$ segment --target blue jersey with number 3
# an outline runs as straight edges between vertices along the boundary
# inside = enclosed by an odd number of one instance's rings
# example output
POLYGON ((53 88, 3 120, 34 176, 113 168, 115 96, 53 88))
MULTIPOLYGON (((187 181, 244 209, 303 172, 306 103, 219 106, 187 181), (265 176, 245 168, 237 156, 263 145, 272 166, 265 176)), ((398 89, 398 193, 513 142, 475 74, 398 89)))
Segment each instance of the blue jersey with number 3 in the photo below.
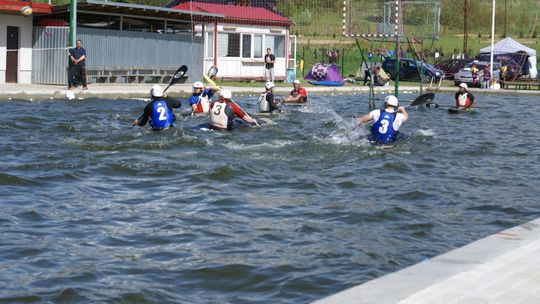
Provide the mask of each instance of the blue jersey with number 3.
POLYGON ((153 104, 153 109, 151 119, 151 125, 153 129, 163 129, 173 125, 174 119, 174 115, 167 105, 166 101, 163 99, 156 99, 153 104))
POLYGON ((381 111, 379 118, 371 128, 371 132, 373 137, 376 142, 381 143, 388 143, 393 142, 397 138, 398 132, 394 130, 393 123, 395 119, 395 115, 391 113, 385 111, 381 111))

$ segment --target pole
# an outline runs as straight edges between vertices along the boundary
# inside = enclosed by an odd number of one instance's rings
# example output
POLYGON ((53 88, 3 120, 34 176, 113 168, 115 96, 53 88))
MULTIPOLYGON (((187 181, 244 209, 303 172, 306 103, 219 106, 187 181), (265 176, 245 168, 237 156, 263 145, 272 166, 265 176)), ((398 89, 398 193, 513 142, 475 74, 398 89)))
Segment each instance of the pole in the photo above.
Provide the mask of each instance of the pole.
POLYGON ((395 77, 394 75, 395 81, 395 96, 398 97, 399 83, 400 61, 400 55, 401 51, 400 44, 400 27, 402 18, 401 15, 401 0, 396 0, 396 9, 395 24, 396 46, 396 56, 395 77))
POLYGON ((70 9, 69 7, 70 15, 70 25, 69 40, 69 44, 72 48, 73 47, 75 46, 76 34, 77 12, 76 14, 77 6, 76 0, 70 0, 70 9))
POLYGON ((463 54, 468 54, 468 0, 464 0, 463 12, 464 20, 463 39, 463 54))
MULTIPOLYGON (((492 9, 492 19, 491 38, 491 48, 490 63, 490 67, 491 83, 493 83, 493 67, 494 53, 494 49, 495 29, 495 10, 496 0, 493 0, 492 9)), ((489 84, 488 87, 489 89, 489 84)))
POLYGON ((507 35, 507 0, 505 0, 504 3, 504 36, 506 39, 507 35))

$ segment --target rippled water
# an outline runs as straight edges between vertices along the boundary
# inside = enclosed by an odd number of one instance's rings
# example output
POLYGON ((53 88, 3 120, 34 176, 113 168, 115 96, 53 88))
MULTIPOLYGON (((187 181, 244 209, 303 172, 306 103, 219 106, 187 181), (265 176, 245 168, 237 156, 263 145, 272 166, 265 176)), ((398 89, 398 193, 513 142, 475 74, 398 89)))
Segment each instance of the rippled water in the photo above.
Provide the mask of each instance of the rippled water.
MULTIPOLYGON (((0 302, 107 303, 306 303, 421 261, 500 230, 538 217, 539 160, 537 123, 540 119, 539 97, 478 95, 479 107, 473 114, 448 115, 444 109, 410 109, 410 119, 401 129, 409 137, 390 150, 372 147, 365 138, 366 129, 355 127, 353 116, 368 111, 366 95, 314 96, 310 105, 291 108, 260 129, 245 127, 229 133, 199 131, 193 127, 204 122, 205 118, 181 118, 176 129, 157 132, 131 127, 131 122, 143 112, 144 100, 20 101, 0 102, 0 170, 0 302)), ((255 97, 239 97, 236 101, 255 112, 255 97)), ((438 94, 435 100, 441 104, 451 104, 451 94, 438 94)))

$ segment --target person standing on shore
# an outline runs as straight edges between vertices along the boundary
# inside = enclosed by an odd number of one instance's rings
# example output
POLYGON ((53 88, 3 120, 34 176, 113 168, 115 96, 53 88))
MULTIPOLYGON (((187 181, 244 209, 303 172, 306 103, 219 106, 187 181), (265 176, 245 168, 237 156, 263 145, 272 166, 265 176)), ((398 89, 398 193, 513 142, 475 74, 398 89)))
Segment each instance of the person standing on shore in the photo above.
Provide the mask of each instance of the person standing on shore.
POLYGON ((478 85, 478 73, 479 71, 477 67, 476 63, 473 63, 471 68, 472 80, 472 85, 473 87, 477 87, 478 85))
POLYGON ((491 69, 490 71, 491 66, 489 63, 484 67, 483 72, 482 88, 487 89, 489 89, 491 81, 491 69))
POLYGON ((76 42, 76 47, 69 50, 70 55, 71 69, 71 73, 72 77, 70 85, 70 89, 76 89, 79 84, 83 84, 83 90, 87 90, 86 61, 86 50, 82 46, 82 42, 79 38, 76 42))
POLYGON ((267 48, 267 53, 264 58, 265 64, 265 73, 266 81, 269 82, 274 82, 274 69, 275 57, 272 53, 270 48, 267 48))

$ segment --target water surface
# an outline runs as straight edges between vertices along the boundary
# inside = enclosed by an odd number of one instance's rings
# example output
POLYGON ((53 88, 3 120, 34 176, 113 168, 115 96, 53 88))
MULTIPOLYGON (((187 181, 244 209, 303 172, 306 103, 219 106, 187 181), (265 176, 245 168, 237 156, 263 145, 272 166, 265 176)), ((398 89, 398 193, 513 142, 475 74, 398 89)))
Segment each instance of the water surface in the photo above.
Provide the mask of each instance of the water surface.
MULTIPOLYGON (((261 128, 244 127, 229 133, 201 131, 193 127, 205 122, 205 118, 179 118, 176 128, 157 133, 130 125, 142 112, 145 100, 15 101, 0 102, 0 203, 0 303, 132 303, 306 303, 429 258, 498 231, 538 217, 539 136, 536 122, 540 120, 538 97, 489 95, 478 95, 479 108, 472 114, 448 115, 444 109, 410 109, 410 118, 401 129, 408 138, 391 149, 373 148, 365 138, 367 129, 355 126, 354 116, 368 112, 366 95, 312 96, 309 106, 292 107, 261 128)), ((256 111, 256 96, 235 98, 250 111, 256 111)), ((452 94, 437 94, 437 103, 451 105, 452 94)), ((413 95, 404 94, 402 99, 414 99, 413 95)))

